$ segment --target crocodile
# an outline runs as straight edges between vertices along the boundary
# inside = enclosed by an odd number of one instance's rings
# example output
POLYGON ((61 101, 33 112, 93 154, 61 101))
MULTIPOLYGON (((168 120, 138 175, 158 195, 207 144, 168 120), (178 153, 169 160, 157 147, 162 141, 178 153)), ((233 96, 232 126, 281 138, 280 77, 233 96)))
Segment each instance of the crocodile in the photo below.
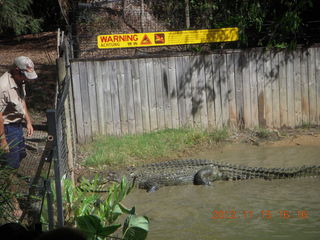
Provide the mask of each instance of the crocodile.
POLYGON ((272 168, 252 167, 241 165, 235 165, 203 159, 187 159, 185 160, 174 160, 144 165, 127 169, 125 173, 109 173, 108 178, 110 180, 118 180, 123 176, 134 181, 138 188, 147 190, 149 192, 153 192, 164 186, 169 186, 190 184, 199 185, 211 185, 214 181, 223 180, 241 180, 258 178, 262 178, 268 180, 276 179, 293 178, 308 176, 320 176, 320 166, 306 166, 287 168, 272 168))

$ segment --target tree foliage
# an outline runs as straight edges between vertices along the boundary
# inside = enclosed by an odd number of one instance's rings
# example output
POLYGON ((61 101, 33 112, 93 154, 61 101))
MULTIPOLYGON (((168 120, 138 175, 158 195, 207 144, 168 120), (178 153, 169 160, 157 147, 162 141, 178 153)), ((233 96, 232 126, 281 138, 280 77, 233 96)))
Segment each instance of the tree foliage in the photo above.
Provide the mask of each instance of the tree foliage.
MULTIPOLYGON (((189 0, 190 28, 195 29, 206 28, 239 27, 240 40, 238 44, 242 47, 261 46, 289 47, 301 43, 305 43, 311 40, 308 35, 315 35, 316 31, 312 32, 308 32, 309 22, 316 22, 320 23, 320 15, 318 14, 319 0, 250 0, 189 0)), ((161 19, 166 22, 171 29, 181 29, 184 22, 185 14, 185 0, 170 0, 162 1, 162 4, 154 0, 147 1, 161 19)))
POLYGON ((32 0, 0 0, 0 33, 7 32, 11 31, 17 35, 30 32, 35 32, 40 31, 42 19, 33 18, 31 8, 32 0))
POLYGON ((17 35, 29 33, 36 33, 42 31, 48 31, 55 30, 59 27, 63 28, 64 23, 60 11, 59 4, 57 0, 43 0, 39 1, 31 0, 0 0, 0 34, 12 34, 17 35))

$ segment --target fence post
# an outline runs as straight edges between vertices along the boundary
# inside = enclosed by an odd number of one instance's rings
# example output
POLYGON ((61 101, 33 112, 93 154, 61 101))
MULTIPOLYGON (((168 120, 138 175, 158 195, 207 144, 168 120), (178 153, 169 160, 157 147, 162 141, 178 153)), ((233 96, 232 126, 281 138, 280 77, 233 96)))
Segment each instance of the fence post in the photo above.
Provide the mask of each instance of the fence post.
POLYGON ((54 214, 53 205, 52 194, 51 183, 50 179, 46 179, 48 180, 45 180, 45 186, 46 190, 47 200, 48 216, 49 230, 53 230, 54 228, 54 214))
POLYGON ((74 163, 75 145, 73 144, 72 135, 72 118, 71 109, 72 107, 70 101, 70 92, 72 91, 71 86, 71 76, 69 52, 70 52, 69 45, 70 47, 69 40, 68 42, 69 39, 66 35, 63 48, 64 49, 64 53, 62 57, 64 62, 64 66, 62 66, 58 69, 59 73, 61 71, 65 73, 63 79, 59 79, 59 81, 64 81, 64 83, 69 85, 69 91, 68 96, 65 100, 64 105, 65 127, 66 137, 66 141, 68 152, 67 156, 68 162, 68 166, 70 174, 71 179, 74 183, 74 163), (68 81, 65 79, 69 78, 70 80, 68 81))
POLYGON ((61 227, 64 225, 63 208, 62 196, 61 183, 60 161, 60 160, 58 152, 58 148, 59 146, 57 140, 57 130, 56 125, 57 127, 56 114, 56 110, 52 109, 48 109, 46 113, 47 113, 48 127, 48 134, 52 136, 53 136, 53 157, 54 167, 55 181, 55 185, 57 204, 57 218, 58 222, 56 226, 61 227))

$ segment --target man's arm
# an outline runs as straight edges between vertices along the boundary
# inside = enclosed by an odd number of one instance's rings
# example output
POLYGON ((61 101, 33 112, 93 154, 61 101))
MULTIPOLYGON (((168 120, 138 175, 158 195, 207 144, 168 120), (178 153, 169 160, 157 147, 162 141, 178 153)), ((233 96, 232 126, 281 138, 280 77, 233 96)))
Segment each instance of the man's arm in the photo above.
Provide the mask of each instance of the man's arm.
POLYGON ((33 128, 31 119, 27 109, 27 106, 25 101, 23 101, 24 108, 25 112, 25 117, 27 129, 27 134, 28 136, 32 136, 34 131, 33 128))
POLYGON ((6 152, 10 151, 9 150, 9 147, 6 140, 4 125, 3 113, 1 111, 0 114, 0 137, 1 149, 6 152))
POLYGON ((6 139, 4 123, 3 111, 4 111, 7 105, 6 100, 6 99, 5 95, 3 91, 0 91, 0 144, 1 150, 7 152, 9 151, 9 147, 6 139))

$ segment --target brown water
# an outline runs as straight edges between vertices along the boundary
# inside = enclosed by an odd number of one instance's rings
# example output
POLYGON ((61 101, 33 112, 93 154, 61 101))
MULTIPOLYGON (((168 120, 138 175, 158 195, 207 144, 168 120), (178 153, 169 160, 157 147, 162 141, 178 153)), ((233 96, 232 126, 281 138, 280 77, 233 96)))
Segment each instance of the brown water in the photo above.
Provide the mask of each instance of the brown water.
MULTIPOLYGON (((128 196, 125 204, 129 206, 136 206, 138 214, 148 216, 150 220, 150 230, 148 238, 152 240, 165 239, 219 239, 223 240, 236 239, 311 239, 320 239, 320 177, 312 178, 289 179, 269 181, 261 180, 251 180, 232 182, 217 182, 212 186, 183 186, 165 187, 154 193, 147 193, 138 189, 128 196)), ((287 167, 314 164, 320 164, 320 146, 309 146, 277 147, 271 146, 257 147, 245 145, 233 145, 222 148, 220 152, 215 151, 203 153, 194 157, 210 159, 253 166, 270 167, 287 167)))

